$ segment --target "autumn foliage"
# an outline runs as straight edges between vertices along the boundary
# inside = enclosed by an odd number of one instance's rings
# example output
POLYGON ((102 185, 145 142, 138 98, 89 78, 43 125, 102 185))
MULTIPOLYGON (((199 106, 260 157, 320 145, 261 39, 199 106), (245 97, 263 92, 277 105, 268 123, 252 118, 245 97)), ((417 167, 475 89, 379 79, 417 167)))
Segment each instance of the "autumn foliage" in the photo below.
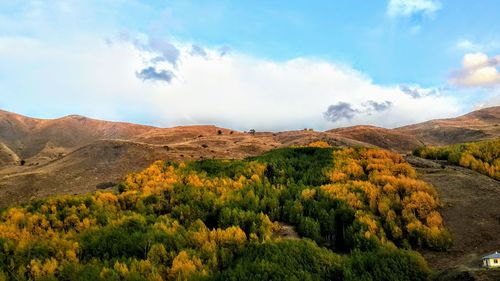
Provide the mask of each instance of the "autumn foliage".
POLYGON ((452 243, 438 210, 440 203, 432 186, 417 179, 414 171, 399 155, 379 149, 353 148, 331 148, 323 144, 310 147, 285 148, 268 152, 261 156, 242 160, 208 160, 184 163, 157 161, 142 172, 128 175, 115 191, 99 192, 86 195, 54 197, 3 210, 0 216, 0 280, 108 280, 361 280, 426 280, 429 272, 424 260, 413 249, 423 247, 436 250, 446 249, 452 243), (290 240, 279 237, 279 222, 292 225, 302 238, 290 240), (382 276, 376 272, 389 272, 382 276))
POLYGON ((447 146, 431 147, 422 147, 415 150, 414 154, 423 158, 439 160, 446 160, 451 164, 458 165, 471 169, 500 181, 500 139, 496 139, 470 143, 460 144, 447 146))

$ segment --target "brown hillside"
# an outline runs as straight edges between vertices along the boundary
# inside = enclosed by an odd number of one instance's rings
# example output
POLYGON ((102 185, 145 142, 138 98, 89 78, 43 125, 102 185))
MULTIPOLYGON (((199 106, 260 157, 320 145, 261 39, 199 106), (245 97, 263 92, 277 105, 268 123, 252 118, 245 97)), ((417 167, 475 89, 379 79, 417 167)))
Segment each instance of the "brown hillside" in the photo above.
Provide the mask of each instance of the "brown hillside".
POLYGON ((81 116, 73 115, 57 119, 39 119, 31 118, 3 111, 0 111, 0 142, 4 143, 22 158, 29 158, 35 156, 43 150, 55 147, 70 150, 90 143, 98 139, 121 138, 128 139, 152 129, 152 127, 118 122, 113 122, 97 120, 81 116))
POLYGON ((329 130, 328 132, 334 135, 342 136, 351 139, 371 144, 383 148, 404 152, 409 151, 423 144, 419 140, 413 136, 401 133, 397 131, 373 126, 354 126, 352 127, 348 127, 329 130))
POLYGON ((499 273, 481 268, 482 263, 481 257, 495 251, 500 248, 500 241, 496 235, 500 230, 500 207, 498 203, 500 199, 500 182, 471 170, 465 168, 449 165, 445 162, 435 161, 410 156, 405 159, 416 168, 420 178, 432 184, 437 190, 442 203, 441 212, 446 226, 453 236, 454 242, 451 248, 444 252, 437 252, 422 250, 423 254, 431 267, 436 270, 441 271, 443 276, 435 280, 498 280, 499 273), (470 279, 461 279, 451 273, 461 276, 470 276, 470 279), (446 275, 452 275, 446 279, 446 275))
POLYGON ((18 164, 20 160, 16 153, 12 151, 9 147, 4 144, 0 142, 0 167, 7 165, 14 165, 18 164))
POLYGON ((430 145, 444 145, 458 143, 468 142, 497 137, 500 137, 500 106, 482 109, 456 118, 432 120, 422 123, 402 127, 395 129, 396 132, 413 136, 424 143, 430 145))
POLYGON ((432 143, 460 142, 460 138, 450 138, 451 127, 461 136, 470 129, 474 131, 473 137, 467 139, 479 139, 498 135, 498 107, 479 111, 454 119, 437 120, 397 129, 387 129, 368 126, 359 126, 336 129, 325 132, 303 130, 299 131, 246 133, 214 126, 185 126, 170 128, 160 128, 126 123, 103 121, 74 115, 52 120, 31 118, 0 110, 0 206, 20 202, 53 194, 68 194, 89 192, 107 186, 103 183, 117 183, 128 172, 141 170, 152 162, 159 159, 179 161, 216 158, 233 159, 256 155, 274 148, 308 144, 315 141, 324 141, 334 146, 377 146, 402 152, 406 152, 421 145, 420 139, 432 139, 432 143), (20 165, 21 160, 25 160, 25 165, 20 165), (445 128, 445 133, 441 132, 440 128, 445 128))

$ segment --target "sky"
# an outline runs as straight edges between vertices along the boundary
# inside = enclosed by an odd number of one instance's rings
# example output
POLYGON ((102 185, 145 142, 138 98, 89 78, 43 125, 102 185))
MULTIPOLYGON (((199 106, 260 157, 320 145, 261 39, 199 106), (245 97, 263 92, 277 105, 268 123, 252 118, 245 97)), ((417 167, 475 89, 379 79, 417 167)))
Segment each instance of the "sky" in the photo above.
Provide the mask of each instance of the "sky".
POLYGON ((128 0, 22 1, 0 0, 0 109, 40 118, 56 118, 72 114, 78 114, 100 119, 146 124, 164 127, 182 125, 209 124, 241 130, 255 129, 276 131, 309 128, 320 130, 363 124, 391 128, 436 118, 454 117, 479 108, 500 105, 500 2, 496 0, 356 0, 294 1, 262 0, 246 1, 128 0))

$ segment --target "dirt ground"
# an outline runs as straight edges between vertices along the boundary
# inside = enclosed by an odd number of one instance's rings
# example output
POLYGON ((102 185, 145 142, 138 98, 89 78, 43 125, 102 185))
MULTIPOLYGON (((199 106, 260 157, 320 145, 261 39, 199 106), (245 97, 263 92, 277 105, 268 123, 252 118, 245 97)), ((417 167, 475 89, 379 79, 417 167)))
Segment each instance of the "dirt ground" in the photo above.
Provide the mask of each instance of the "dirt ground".
POLYGON ((445 163, 409 156, 406 160, 416 168, 420 178, 434 185, 438 192, 441 200, 442 206, 441 212, 446 226, 453 236, 454 242, 453 246, 446 252, 439 252, 421 251, 431 267, 437 271, 446 272, 460 272, 464 274, 447 280, 500 280, 500 270, 486 270, 481 267, 481 257, 496 251, 500 251, 500 182, 471 170, 460 167, 449 165, 445 163))
POLYGON ((294 226, 281 222, 279 222, 279 228, 276 232, 275 234, 280 237, 284 239, 299 239, 300 237, 296 231, 294 226))

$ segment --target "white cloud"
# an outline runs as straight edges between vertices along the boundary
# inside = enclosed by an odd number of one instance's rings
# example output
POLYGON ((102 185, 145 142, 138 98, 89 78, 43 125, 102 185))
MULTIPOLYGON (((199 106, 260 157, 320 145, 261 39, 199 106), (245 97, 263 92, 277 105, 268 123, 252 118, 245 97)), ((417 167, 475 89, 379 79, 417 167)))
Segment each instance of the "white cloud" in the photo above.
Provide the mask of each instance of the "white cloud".
POLYGON ((470 53, 464 55, 462 63, 464 68, 471 69, 482 67, 486 65, 488 65, 488 57, 486 54, 480 53, 470 53))
POLYGON ((453 73, 451 79, 451 83, 459 86, 472 87, 479 87, 500 85, 500 72, 497 70, 500 65, 500 55, 491 58, 487 55, 483 53, 478 52, 476 53, 469 53, 464 55, 462 62, 462 68, 453 73))
POLYGON ((413 15, 418 14, 430 15, 442 8, 440 2, 433 0, 389 0, 387 8, 387 14, 390 16, 395 17, 399 16, 408 17, 413 15))
POLYGON ((82 36, 77 40, 58 42, 47 42, 19 37, 0 37, 0 87, 7 98, 0 100, 0 107, 21 112, 40 112, 52 117, 73 113, 108 119, 150 123, 163 126, 171 126, 185 124, 212 124, 244 130, 251 128, 266 130, 300 129, 306 127, 321 129, 358 124, 368 124, 391 127, 437 118, 456 115, 462 111, 455 97, 444 95, 424 95, 417 99, 406 94, 397 86, 385 86, 374 83, 369 77, 347 66, 310 58, 298 58, 282 62, 261 59, 235 52, 223 55, 215 48, 204 48, 205 56, 193 54, 191 44, 173 43, 179 51, 179 57, 174 69, 169 62, 158 61, 154 68, 159 74, 163 70, 173 71, 171 83, 158 83, 137 78, 135 73, 149 66, 154 55, 130 42, 117 42, 110 44, 99 38, 82 36), (338 120, 334 124, 325 119, 323 114, 329 107, 342 102, 351 104, 357 113, 350 118, 338 120), (383 110, 365 110, 368 105, 386 105, 383 110))
POLYGON ((459 49, 470 51, 478 51, 482 49, 482 46, 471 41, 466 39, 462 39, 464 40, 460 40, 456 43, 456 47, 459 49))
POLYGON ((492 40, 481 42, 475 42, 471 40, 465 39, 461 39, 460 41, 459 39, 455 45, 455 48, 461 51, 476 52, 483 52, 494 51, 500 49, 500 43, 496 40, 492 40))

